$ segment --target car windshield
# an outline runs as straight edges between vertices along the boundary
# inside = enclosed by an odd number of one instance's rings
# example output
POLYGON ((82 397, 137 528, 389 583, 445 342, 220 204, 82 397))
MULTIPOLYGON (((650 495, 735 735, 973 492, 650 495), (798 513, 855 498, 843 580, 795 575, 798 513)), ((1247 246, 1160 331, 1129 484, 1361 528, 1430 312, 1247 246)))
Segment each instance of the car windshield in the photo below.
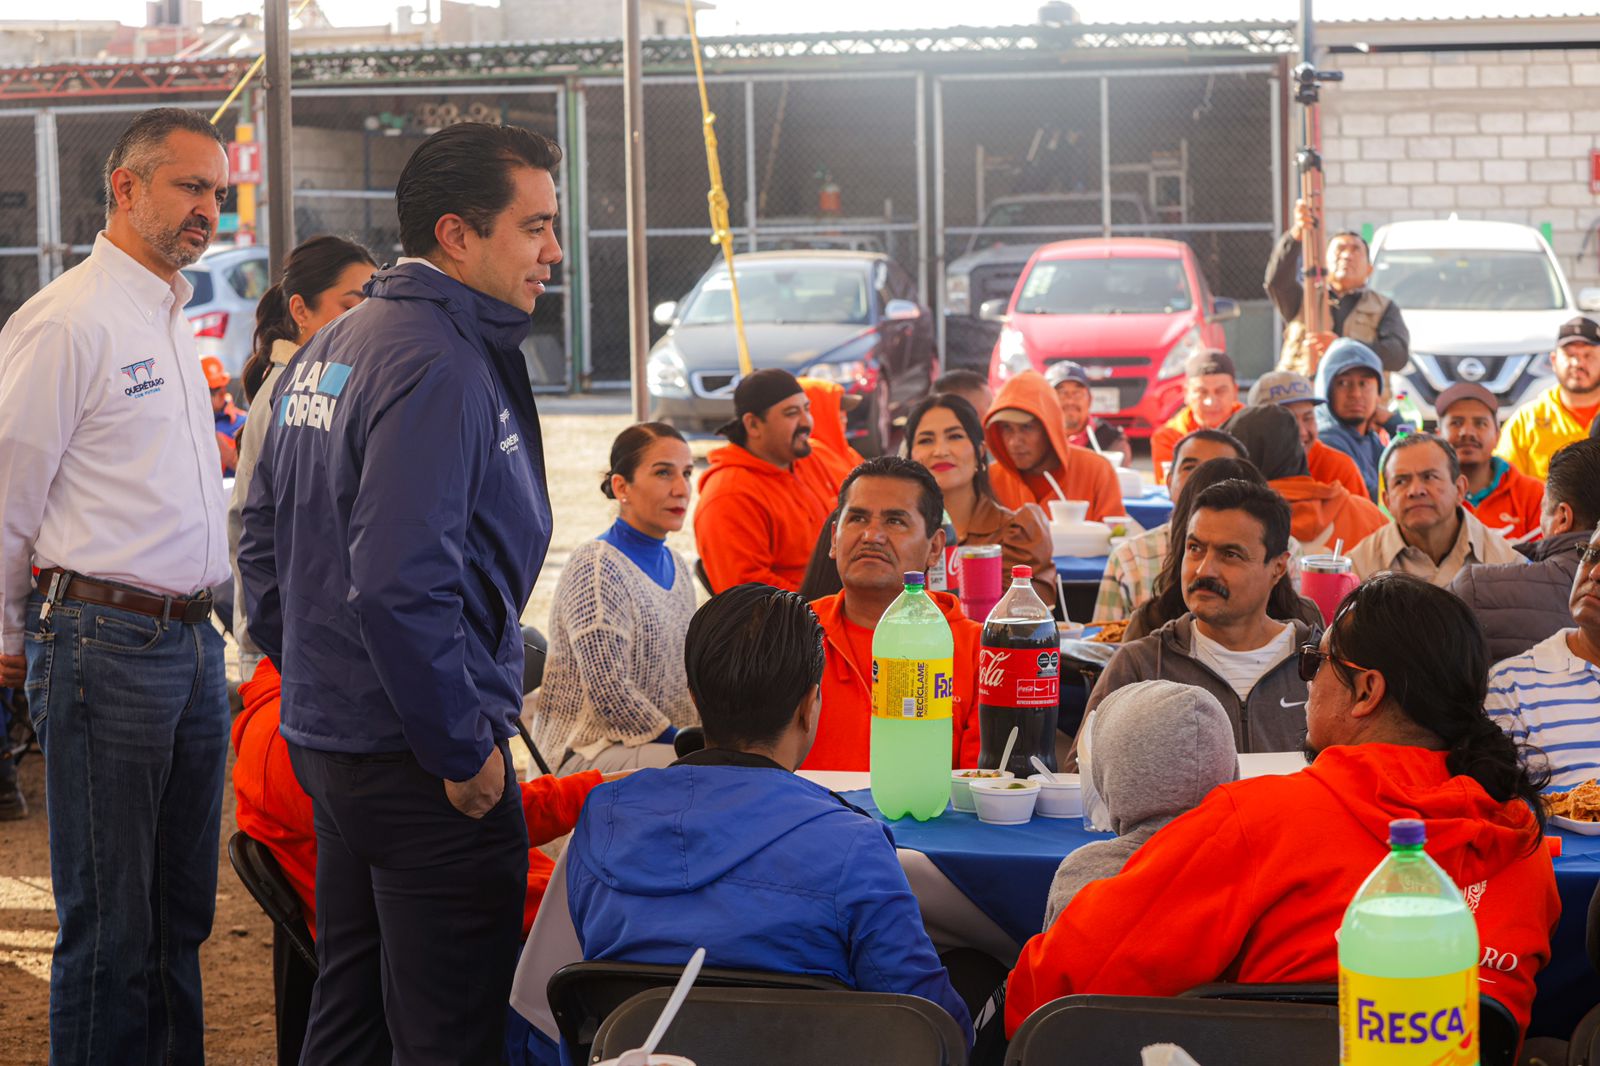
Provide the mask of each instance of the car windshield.
POLYGON ((1481 250, 1379 250, 1371 287, 1393 299, 1403 310, 1554 310, 1567 306, 1560 282, 1548 256, 1539 251, 1481 250))
POLYGON ((189 307, 211 302, 213 295, 212 276, 208 270, 186 269, 180 272, 192 284, 193 292, 185 306, 189 307))
POLYGON ((1161 314, 1190 310, 1195 304, 1180 260, 1149 258, 1048 260, 1036 263, 1023 281, 1015 311, 1032 314, 1161 314))
MULTIPOLYGON (((746 324, 818 323, 867 324, 869 309, 866 272, 859 267, 738 264, 737 270, 742 315, 746 324)), ((680 325, 710 325, 732 323, 732 290, 726 270, 720 268, 704 279, 679 313, 680 325)))

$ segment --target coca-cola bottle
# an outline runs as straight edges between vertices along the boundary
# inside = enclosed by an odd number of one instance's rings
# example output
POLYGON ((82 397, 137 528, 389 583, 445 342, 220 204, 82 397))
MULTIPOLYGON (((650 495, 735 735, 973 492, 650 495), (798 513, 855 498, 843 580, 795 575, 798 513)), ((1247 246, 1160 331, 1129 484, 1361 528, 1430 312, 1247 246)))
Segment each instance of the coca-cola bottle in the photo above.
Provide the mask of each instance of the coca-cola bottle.
POLYGON ((1022 781, 1035 772, 1029 758, 1037 755, 1052 772, 1056 768, 1055 753, 1060 681, 1060 641, 1052 613, 1031 587, 1031 566, 1012 567, 1012 584, 987 616, 980 641, 978 694, 981 744, 980 767, 1010 770, 1022 781), (997 766, 1013 725, 1020 731, 1007 766, 997 766))

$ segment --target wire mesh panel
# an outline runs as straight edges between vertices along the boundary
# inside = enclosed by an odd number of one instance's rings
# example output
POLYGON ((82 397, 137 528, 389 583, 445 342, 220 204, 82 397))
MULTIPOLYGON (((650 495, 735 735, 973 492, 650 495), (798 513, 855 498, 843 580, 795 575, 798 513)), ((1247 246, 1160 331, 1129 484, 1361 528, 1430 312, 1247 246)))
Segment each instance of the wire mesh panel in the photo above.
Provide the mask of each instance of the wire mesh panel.
POLYGON ((27 115, 0 115, 0 324, 41 286, 43 261, 40 252, 41 212, 48 208, 40 203, 36 167, 35 116, 27 115))

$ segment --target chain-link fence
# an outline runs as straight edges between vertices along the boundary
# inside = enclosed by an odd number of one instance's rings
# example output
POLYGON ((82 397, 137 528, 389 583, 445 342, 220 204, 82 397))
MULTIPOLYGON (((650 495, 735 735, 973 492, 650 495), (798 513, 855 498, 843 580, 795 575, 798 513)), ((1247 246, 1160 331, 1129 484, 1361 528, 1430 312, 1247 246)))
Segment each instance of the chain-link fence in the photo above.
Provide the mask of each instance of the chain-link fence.
POLYGON ((1212 293, 1240 302, 1242 315, 1225 328, 1243 374, 1267 370, 1272 360, 1272 311, 1262 294, 1262 277, 1282 209, 1278 121, 1279 85, 1273 65, 1176 71, 1153 70, 946 76, 934 86, 936 257, 943 271, 943 346, 948 364, 987 367, 1001 327, 979 316, 985 301, 1008 300, 1032 251, 1045 242, 1077 238, 1150 237, 1184 241, 1192 247, 1212 293))
POLYGON ((32 295, 49 275, 49 265, 43 252, 50 236, 43 221, 47 213, 40 209, 39 188, 43 182, 37 167, 37 131, 35 113, 0 113, 0 323, 32 295))

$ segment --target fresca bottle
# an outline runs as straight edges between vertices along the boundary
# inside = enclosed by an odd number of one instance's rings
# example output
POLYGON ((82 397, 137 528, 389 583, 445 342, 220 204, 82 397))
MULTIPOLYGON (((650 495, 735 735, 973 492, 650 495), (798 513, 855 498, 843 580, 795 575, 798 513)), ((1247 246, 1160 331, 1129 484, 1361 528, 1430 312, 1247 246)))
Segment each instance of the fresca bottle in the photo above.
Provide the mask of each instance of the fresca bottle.
POLYGON ((942 814, 948 802, 953 735, 953 639, 948 621, 926 592, 923 573, 905 573, 905 589, 884 614, 875 629, 872 644, 872 715, 870 741, 870 783, 874 803, 885 817, 895 819, 909 815, 922 822, 942 814))
POLYGON ((1338 935, 1341 1062, 1344 1066, 1477 1065, 1480 1060, 1479 1033, 1478 935, 1475 919, 1451 878, 1424 852, 1425 826, 1417 819, 1390 821, 1390 853, 1367 878, 1348 907, 1338 935))

